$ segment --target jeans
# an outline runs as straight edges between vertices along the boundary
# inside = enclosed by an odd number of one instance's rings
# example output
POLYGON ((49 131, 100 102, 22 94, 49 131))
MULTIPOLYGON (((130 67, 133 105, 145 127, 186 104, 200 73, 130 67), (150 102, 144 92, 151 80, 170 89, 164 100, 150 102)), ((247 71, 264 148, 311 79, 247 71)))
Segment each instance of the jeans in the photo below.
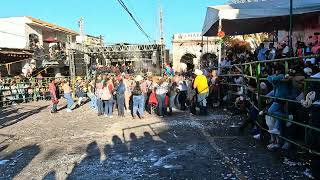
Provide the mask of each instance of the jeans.
MULTIPOLYGON (((273 102, 271 106, 269 107, 268 112, 269 113, 276 116, 284 116, 284 115, 281 111, 282 106, 278 103, 277 102, 273 102)), ((281 133, 281 120, 280 120, 277 118, 275 118, 275 128, 279 130, 281 133)))
POLYGON ((181 108, 181 110, 186 110, 186 106, 187 92, 185 91, 180 91, 179 96, 179 101, 181 108))
POLYGON ((165 114, 165 108, 166 110, 165 103, 165 99, 166 95, 164 94, 157 94, 158 106, 159 115, 162 116, 165 114))
POLYGON ((101 115, 104 113, 103 105, 103 101, 99 98, 97 98, 97 106, 98 114, 101 115))
POLYGON ((125 95, 123 94, 117 94, 117 99, 118 113, 119 116, 123 116, 124 114, 124 107, 125 101, 124 103, 125 97, 125 95))
POLYGON ((103 100, 104 106, 104 114, 110 116, 111 116, 113 112, 112 113, 113 99, 109 99, 111 100, 103 100))
POLYGON ((71 96, 71 93, 64 93, 64 98, 66 98, 67 102, 67 109, 70 109, 71 110, 72 105, 73 107, 74 102, 71 96))
POLYGON ((208 97, 208 93, 200 93, 202 94, 197 94, 197 100, 201 108, 202 107, 206 107, 207 106, 207 102, 206 98, 208 97))
POLYGON ((144 99, 144 95, 134 95, 133 98, 133 116, 136 116, 138 111, 139 113, 140 114, 138 115, 143 116, 144 112, 144 104, 145 106, 144 101, 145 103, 144 99))
POLYGON ((57 110, 57 104, 52 104, 52 112, 56 112, 57 110))
POLYGON ((89 93, 87 94, 90 99, 90 103, 89 104, 91 109, 96 110, 97 110, 97 97, 92 93, 87 92, 89 93))
POLYGON ((172 95, 174 96, 170 96, 169 99, 169 109, 170 113, 172 113, 172 109, 173 109, 175 103, 175 99, 176 95, 172 95))

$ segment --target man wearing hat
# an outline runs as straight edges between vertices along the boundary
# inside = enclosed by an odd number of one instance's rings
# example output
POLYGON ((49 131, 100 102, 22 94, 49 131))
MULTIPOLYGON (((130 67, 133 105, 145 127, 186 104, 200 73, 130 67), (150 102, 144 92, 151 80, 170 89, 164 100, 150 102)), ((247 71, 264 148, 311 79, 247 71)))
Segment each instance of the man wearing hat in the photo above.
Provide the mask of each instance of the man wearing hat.
POLYGON ((200 115, 207 115, 207 102, 206 97, 207 99, 209 91, 208 82, 206 76, 204 76, 202 71, 198 69, 195 69, 194 73, 196 76, 193 83, 193 88, 196 89, 197 95, 197 102, 200 108, 200 115))

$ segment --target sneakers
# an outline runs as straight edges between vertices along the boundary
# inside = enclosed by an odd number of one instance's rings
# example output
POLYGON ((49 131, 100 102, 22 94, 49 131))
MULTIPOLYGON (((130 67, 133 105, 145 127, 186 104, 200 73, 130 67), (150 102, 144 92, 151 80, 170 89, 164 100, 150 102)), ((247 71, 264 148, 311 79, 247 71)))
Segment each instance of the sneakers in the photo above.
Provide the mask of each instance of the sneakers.
POLYGON ((279 144, 271 143, 273 144, 270 144, 266 147, 270 150, 275 150, 279 148, 280 147, 279 144))
POLYGON ((313 91, 309 92, 306 96, 306 99, 305 100, 301 100, 301 104, 305 107, 308 108, 312 105, 312 101, 315 99, 315 95, 316 95, 315 91, 313 91))
POLYGON ((280 135, 280 131, 277 129, 275 128, 271 130, 269 130, 267 131, 271 134, 280 135))
POLYGON ((260 136, 261 138, 260 134, 257 134, 253 136, 254 139, 259 140, 260 140, 260 136))
POLYGON ((69 113, 73 111, 71 109, 67 109, 67 110, 65 111, 69 113))
POLYGON ((104 116, 104 117, 108 118, 109 117, 106 113, 104 116))
POLYGON ((112 115, 108 117, 111 118, 109 119, 113 118, 113 115, 112 115))

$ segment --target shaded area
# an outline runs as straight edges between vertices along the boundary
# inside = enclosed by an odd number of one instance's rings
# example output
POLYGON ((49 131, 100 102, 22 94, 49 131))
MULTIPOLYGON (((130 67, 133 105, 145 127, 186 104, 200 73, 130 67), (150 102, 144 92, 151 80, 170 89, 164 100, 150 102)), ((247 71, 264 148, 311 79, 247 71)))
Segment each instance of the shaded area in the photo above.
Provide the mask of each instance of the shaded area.
POLYGON ((45 175, 42 180, 56 180, 56 172, 55 171, 51 171, 45 175))
POLYGON ((175 130, 171 129, 164 129, 156 135, 149 132, 144 132, 142 137, 138 137, 134 132, 128 134, 130 138, 126 143, 118 136, 112 136, 112 144, 105 144, 103 152, 106 157, 105 161, 101 159, 101 151, 99 150, 97 142, 93 141, 87 146, 86 157, 80 163, 75 166, 67 179, 113 179, 117 178, 124 179, 152 179, 156 178, 167 179, 171 178, 178 179, 205 177, 210 178, 216 173, 220 174, 223 172, 232 172, 226 167, 219 167, 218 165, 221 158, 210 146, 196 129, 192 128, 188 129, 175 130))
POLYGON ((28 145, 17 150, 4 157, 0 157, 1 160, 7 160, 7 162, 1 165, 0 166, 0 179, 11 179, 15 177, 18 174, 31 162, 34 157, 40 153, 40 147, 37 145, 28 145))
POLYGON ((111 144, 106 144, 103 151, 99 150, 97 142, 91 142, 87 147, 85 158, 78 165, 77 163, 69 175, 68 179, 164 179, 197 179, 200 177, 203 179, 236 179, 240 177, 251 179, 306 179, 303 173, 306 164, 300 162, 295 166, 287 165, 291 160, 268 151, 263 144, 256 141, 247 134, 240 134, 236 127, 243 120, 238 116, 233 116, 230 114, 221 114, 217 115, 215 111, 209 116, 205 117, 191 116, 187 113, 183 112, 176 113, 174 117, 164 117, 166 127, 158 127, 161 122, 147 124, 125 128, 122 132, 122 138, 113 135, 111 144), (137 128, 143 128, 148 130, 143 133, 143 136, 136 136, 137 128), (204 136, 200 130, 208 131, 209 137, 204 136), (103 153, 107 158, 102 160, 103 153), (214 142, 214 145, 209 143, 214 142))
POLYGON ((0 116, 0 129, 6 127, 10 126, 23 120, 35 114, 40 113, 40 112, 48 107, 48 105, 44 106, 42 106, 35 109, 20 113, 17 113, 18 112, 18 108, 17 110, 13 110, 6 112, 8 113, 2 114, 0 116), (12 116, 9 115, 13 113, 15 113, 17 114, 12 116))

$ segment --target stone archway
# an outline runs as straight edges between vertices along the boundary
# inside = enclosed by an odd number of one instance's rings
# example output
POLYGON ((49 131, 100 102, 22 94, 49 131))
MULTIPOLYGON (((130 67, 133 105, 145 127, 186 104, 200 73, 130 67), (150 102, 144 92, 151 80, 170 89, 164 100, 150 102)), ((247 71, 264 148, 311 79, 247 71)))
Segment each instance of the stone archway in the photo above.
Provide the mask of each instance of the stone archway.
POLYGON ((194 69, 195 65, 194 64, 194 58, 197 58, 197 56, 193 54, 189 53, 187 53, 183 55, 180 60, 180 63, 183 63, 187 65, 187 69, 186 70, 188 71, 194 69))
POLYGON ((213 53, 206 53, 202 55, 200 59, 200 63, 201 67, 205 67, 216 66, 218 65, 217 57, 218 56, 213 53))

